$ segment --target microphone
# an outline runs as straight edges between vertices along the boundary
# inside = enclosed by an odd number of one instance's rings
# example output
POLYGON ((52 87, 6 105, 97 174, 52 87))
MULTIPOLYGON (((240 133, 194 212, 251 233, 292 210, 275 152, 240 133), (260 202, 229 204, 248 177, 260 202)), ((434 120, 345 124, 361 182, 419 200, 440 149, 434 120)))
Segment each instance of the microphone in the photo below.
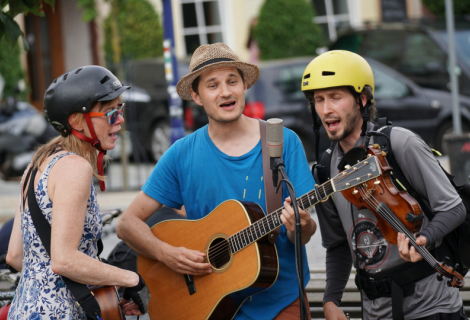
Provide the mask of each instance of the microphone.
POLYGON ((278 158, 282 157, 283 147, 283 119, 272 118, 267 120, 267 126, 266 130, 267 130, 266 136, 267 142, 267 148, 269 157, 274 158, 278 158))
POLYGON ((272 118, 267 120, 266 133, 266 138, 267 148, 268 154, 270 158, 270 167, 273 172, 273 181, 274 187, 277 192, 278 176, 278 166, 282 163, 283 143, 283 119, 272 118))

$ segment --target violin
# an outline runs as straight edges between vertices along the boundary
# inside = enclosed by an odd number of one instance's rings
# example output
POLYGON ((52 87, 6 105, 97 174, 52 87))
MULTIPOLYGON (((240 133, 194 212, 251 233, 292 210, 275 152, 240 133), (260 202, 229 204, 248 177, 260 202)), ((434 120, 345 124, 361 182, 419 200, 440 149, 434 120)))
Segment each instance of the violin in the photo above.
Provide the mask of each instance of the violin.
MULTIPOLYGON (((374 214, 377 220, 377 226, 386 240, 393 245, 397 245, 397 236, 398 232, 404 233, 410 240, 410 244, 422 255, 424 260, 428 263, 439 273, 438 280, 442 280, 443 276, 450 279, 447 283, 450 286, 460 288, 464 286, 464 278, 456 271, 457 265, 453 268, 446 265, 449 262, 439 263, 425 247, 416 244, 416 238, 415 234, 420 230, 424 215, 418 202, 405 191, 398 190, 392 180, 391 176, 392 170, 386 158, 386 154, 377 143, 367 148, 367 157, 376 156, 382 173, 382 175, 358 185, 354 188, 341 191, 345 198, 359 209, 367 208, 374 214)), ((349 165, 344 166, 347 170, 349 165)))

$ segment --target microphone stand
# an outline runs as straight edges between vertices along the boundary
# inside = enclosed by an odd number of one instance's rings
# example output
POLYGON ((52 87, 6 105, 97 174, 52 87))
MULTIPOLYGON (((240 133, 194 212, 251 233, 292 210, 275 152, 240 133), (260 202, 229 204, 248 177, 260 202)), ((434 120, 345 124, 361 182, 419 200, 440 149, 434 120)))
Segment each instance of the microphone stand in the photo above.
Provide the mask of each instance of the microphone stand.
POLYGON ((273 172, 273 182, 277 193, 283 181, 291 199, 295 215, 295 248, 296 270, 299 289, 300 319, 308 319, 307 315, 309 311, 307 308, 307 304, 305 300, 304 282, 303 271, 302 239, 302 233, 299 213, 296 198, 295 190, 286 173, 283 159, 280 157, 270 157, 270 167, 273 172), (278 185, 278 172, 281 172, 281 179, 278 185))

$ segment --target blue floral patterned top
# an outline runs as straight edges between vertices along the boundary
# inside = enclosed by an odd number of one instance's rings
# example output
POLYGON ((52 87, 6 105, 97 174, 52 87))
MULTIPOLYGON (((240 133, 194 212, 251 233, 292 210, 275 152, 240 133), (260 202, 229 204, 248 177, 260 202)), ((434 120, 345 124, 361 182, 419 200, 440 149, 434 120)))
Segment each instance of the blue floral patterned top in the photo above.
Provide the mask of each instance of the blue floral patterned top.
MULTIPOLYGON (((29 209, 20 208, 22 214, 21 222, 23 249, 23 264, 21 278, 9 311, 8 320, 53 320, 64 319, 69 320, 86 319, 85 314, 65 285, 61 277, 52 271, 50 258, 45 250, 32 221, 29 209)), ((78 248, 83 253, 95 258, 98 253, 97 242, 102 233, 102 222, 96 198, 96 192, 92 182, 90 198, 88 200, 83 233, 78 248)), ((50 170, 59 159, 73 153, 69 152, 57 155, 47 166, 40 178, 35 191, 37 202, 47 220, 51 223, 52 217, 52 203, 48 195, 47 183, 50 170)))

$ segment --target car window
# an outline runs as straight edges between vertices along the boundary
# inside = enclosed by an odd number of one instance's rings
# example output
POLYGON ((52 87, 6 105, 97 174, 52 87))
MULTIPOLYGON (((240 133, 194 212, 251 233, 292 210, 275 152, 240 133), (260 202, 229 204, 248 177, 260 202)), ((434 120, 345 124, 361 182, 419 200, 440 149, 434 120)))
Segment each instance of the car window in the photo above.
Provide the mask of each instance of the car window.
MULTIPOLYGON (((467 65, 470 67, 470 30, 456 30, 455 33, 455 42, 457 54, 462 61, 467 65)), ((447 33, 444 31, 438 31, 437 34, 444 39, 444 40, 447 45, 447 33)))
POLYGON ((400 71, 406 74, 423 75, 438 73, 446 73, 446 55, 439 46, 424 33, 410 33, 407 38, 404 50, 403 61, 399 68, 400 71))
POLYGON ((306 99, 301 89, 301 84, 303 73, 305 69, 306 65, 298 65, 296 66, 292 66, 282 67, 279 71, 279 78, 278 82, 279 86, 282 91, 283 95, 286 100, 293 100, 306 99))
POLYGON ((385 98, 390 99, 402 98, 409 95, 409 90, 406 84, 395 78, 394 78, 392 74, 387 73, 383 70, 376 67, 372 66, 375 82, 374 98, 377 99, 385 98))
POLYGON ((401 58, 403 44, 406 37, 406 32, 399 30, 377 30, 369 33, 366 38, 364 45, 359 53, 363 56, 369 57, 379 61, 395 69, 401 58))

